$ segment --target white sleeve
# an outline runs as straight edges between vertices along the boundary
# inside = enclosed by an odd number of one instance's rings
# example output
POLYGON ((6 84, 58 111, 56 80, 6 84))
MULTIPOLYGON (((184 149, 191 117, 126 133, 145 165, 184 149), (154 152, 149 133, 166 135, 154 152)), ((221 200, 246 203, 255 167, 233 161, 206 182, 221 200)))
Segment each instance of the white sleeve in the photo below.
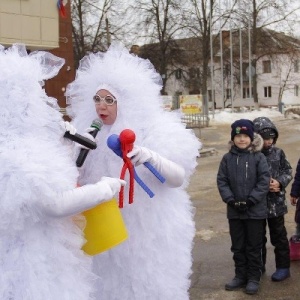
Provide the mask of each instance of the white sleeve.
POLYGON ((182 185, 184 181, 185 173, 185 172, 184 168, 177 164, 167 159, 152 151, 152 158, 150 162, 162 176, 166 179, 166 183, 171 187, 178 187, 182 185))
POLYGON ((43 201, 39 203, 41 209, 46 215, 54 217, 62 217, 71 216, 80 213, 93 207, 105 201, 112 199, 114 196, 120 189, 122 185, 125 185, 125 181, 115 178, 106 178, 108 177, 102 179, 102 180, 95 184, 90 184, 57 194, 56 195, 55 199, 50 199, 43 201))

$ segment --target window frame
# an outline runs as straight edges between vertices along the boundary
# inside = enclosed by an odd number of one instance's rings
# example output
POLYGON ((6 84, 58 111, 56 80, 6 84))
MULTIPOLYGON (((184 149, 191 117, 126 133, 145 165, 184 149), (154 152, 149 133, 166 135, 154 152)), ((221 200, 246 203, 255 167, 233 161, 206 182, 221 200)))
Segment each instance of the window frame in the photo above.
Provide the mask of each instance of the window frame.
POLYGON ((262 60, 263 68, 263 73, 265 74, 272 73, 272 69, 271 60, 264 60, 263 62, 262 60))
POLYGON ((272 96, 272 87, 270 86, 265 86, 264 89, 264 98, 271 98, 272 96))

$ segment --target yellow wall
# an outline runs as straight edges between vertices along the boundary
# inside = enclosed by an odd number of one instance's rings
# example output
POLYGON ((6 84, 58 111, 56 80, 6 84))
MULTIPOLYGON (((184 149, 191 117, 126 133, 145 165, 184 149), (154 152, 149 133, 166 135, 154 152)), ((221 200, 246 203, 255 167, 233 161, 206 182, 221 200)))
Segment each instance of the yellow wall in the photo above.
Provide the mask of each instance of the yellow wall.
POLYGON ((0 0, 0 44, 7 46, 18 42, 26 44, 27 48, 32 50, 39 49, 50 49, 59 47, 59 12, 57 8, 57 0, 0 0))

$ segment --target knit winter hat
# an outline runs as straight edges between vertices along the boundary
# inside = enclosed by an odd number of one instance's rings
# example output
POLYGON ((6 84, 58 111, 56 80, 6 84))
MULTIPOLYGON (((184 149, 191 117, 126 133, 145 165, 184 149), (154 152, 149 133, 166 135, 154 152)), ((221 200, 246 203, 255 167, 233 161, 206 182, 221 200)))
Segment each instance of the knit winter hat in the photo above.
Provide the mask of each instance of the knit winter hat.
POLYGON ((231 140, 233 140, 235 135, 240 134, 245 134, 249 136, 251 140, 252 141, 253 141, 254 135, 254 125, 252 121, 247 119, 239 119, 241 120, 236 120, 231 126, 232 129, 231 134, 231 140))

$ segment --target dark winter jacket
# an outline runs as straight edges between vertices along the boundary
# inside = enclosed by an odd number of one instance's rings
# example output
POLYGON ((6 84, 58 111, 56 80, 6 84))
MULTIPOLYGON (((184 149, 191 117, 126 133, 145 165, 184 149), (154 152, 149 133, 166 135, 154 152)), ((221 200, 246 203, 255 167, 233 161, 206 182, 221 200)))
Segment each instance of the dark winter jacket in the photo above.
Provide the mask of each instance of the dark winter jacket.
POLYGON ((256 132, 259 133, 265 129, 270 128, 274 130, 277 134, 277 138, 273 141, 273 145, 267 149, 263 148, 262 153, 266 156, 268 163, 269 167, 269 171, 272 178, 276 180, 280 183, 280 192, 269 192, 267 196, 268 214, 268 218, 272 218, 276 217, 281 216, 287 213, 287 205, 285 196, 286 192, 285 188, 286 188, 292 179, 292 168, 286 157, 286 156, 283 150, 275 146, 278 136, 278 131, 276 127, 273 122, 269 119, 265 117, 260 117, 253 120, 256 132))
POLYGON ((269 167, 269 171, 272 178, 276 180, 280 183, 280 192, 269 192, 267 196, 268 214, 268 218, 271 218, 281 216, 287 213, 287 209, 286 196, 285 198, 286 191, 285 189, 292 179, 292 168, 290 164, 287 160, 284 151, 281 149, 272 145, 272 147, 265 150, 263 148, 262 153, 266 156, 268 163, 269 167))
POLYGON ((294 180, 292 184, 291 189, 290 196, 295 197, 300 197, 300 160, 299 158, 297 165, 294 180))
MULTIPOLYGON (((290 196, 293 197, 299 198, 300 196, 300 160, 299 158, 297 165, 294 180, 292 184, 291 189, 290 196)), ((298 200, 297 202, 295 214, 295 222, 299 224, 300 224, 300 201, 298 200)))
POLYGON ((240 212, 235 208, 227 205, 227 215, 228 219, 265 219, 267 216, 267 205, 266 196, 269 190, 270 175, 266 158, 260 151, 263 143, 262 137, 256 134, 254 136, 254 140, 249 148, 245 150, 238 149, 231 141, 230 144, 230 151, 222 157, 217 176, 217 184, 222 200, 226 203, 233 200, 236 201, 243 201, 250 200, 255 203, 244 212, 240 212))

